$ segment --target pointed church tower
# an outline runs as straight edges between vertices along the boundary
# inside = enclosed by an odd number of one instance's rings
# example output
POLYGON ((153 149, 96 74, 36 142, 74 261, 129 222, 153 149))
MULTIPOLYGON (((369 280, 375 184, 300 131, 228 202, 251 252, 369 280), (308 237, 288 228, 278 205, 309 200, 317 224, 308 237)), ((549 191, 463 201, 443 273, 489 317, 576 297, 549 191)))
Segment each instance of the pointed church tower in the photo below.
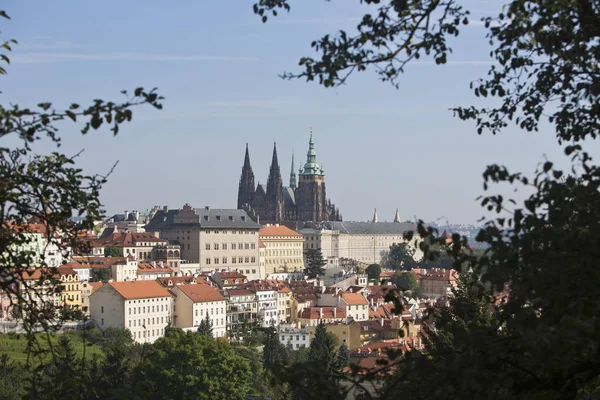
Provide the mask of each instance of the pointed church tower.
POLYGON ((241 176, 239 182, 238 197, 238 201, 237 208, 242 209, 245 204, 251 204, 254 196, 255 190, 254 174, 250 162, 248 145, 246 142, 246 147, 244 164, 242 170, 241 176))
POLYGON ((299 220, 306 221, 320 222, 330 220, 329 209, 327 203, 324 175, 323 171, 317 160, 317 159, 311 127, 311 132, 306 162, 300 170, 299 177, 298 186, 294 193, 298 211, 297 215, 299 220))
POLYGON ((374 223, 378 223, 378 220, 377 209, 375 208, 372 222, 374 223))
POLYGON ((283 220, 283 183, 278 162, 276 144, 274 142, 272 161, 268 178, 266 192, 266 198, 270 215, 267 216, 267 220, 272 221, 279 222, 283 220))
POLYGON ((290 175, 289 186, 292 190, 295 190, 297 186, 295 170, 294 163, 294 154, 292 154, 291 169, 290 175))
POLYGON ((402 222, 401 221, 398 208, 396 209, 396 213, 394 219, 394 221, 392 222, 398 223, 402 222))

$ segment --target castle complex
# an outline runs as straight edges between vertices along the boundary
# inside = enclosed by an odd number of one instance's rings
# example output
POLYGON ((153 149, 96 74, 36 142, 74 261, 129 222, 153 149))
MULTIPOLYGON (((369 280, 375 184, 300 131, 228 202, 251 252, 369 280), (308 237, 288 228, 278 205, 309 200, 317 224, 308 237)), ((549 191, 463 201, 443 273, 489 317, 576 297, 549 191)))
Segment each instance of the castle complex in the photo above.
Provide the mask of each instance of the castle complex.
POLYGON ((250 215, 254 215, 262 222, 309 221, 317 222, 328 221, 341 221, 341 215, 336 207, 326 197, 326 190, 323 168, 317 163, 313 138, 311 133, 306 163, 299 170, 297 181, 294 166, 294 160, 293 155, 289 182, 289 186, 284 186, 278 162, 276 145, 274 145, 272 160, 266 185, 255 184, 254 174, 250 162, 248 145, 246 145, 245 159, 239 183, 238 198, 238 209, 245 209, 250 215))

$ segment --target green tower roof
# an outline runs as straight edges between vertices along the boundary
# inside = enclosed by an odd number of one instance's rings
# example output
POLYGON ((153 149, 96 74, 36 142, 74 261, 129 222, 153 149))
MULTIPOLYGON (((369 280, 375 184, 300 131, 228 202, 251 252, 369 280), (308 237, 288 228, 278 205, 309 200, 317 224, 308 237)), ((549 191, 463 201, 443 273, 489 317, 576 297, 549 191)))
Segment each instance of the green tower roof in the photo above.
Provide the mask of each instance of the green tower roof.
POLYGON ((307 175, 311 176, 320 176, 324 175, 322 168, 319 165, 316 160, 316 152, 314 146, 314 142, 312 133, 312 129, 309 142, 309 149, 307 153, 307 161, 304 166, 303 170, 301 172, 302 175, 307 176, 307 175))

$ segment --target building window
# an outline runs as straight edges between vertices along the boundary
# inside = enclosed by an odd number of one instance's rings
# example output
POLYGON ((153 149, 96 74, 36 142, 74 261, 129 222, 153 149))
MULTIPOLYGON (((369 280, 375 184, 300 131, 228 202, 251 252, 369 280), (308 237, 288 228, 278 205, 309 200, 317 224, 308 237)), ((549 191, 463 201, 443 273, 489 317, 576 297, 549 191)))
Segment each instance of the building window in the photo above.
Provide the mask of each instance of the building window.
POLYGON ((219 249, 219 245, 220 244, 216 243, 213 245, 215 250, 218 250, 219 249))
POLYGON ((236 243, 232 243, 231 245, 231 249, 234 250, 236 250, 236 243))
POLYGON ((239 257, 238 259, 239 263, 243 263, 243 257, 239 257))
POLYGON ((245 243, 245 249, 249 249, 250 248, 249 243, 245 243))
POLYGON ((217 264, 219 264, 219 258, 217 257, 214 258, 214 263, 217 264))
POLYGON ((101 313, 104 313, 104 306, 101 306, 101 313))
POLYGON ((255 243, 252 243, 251 245, 251 249, 255 249, 255 243))
POLYGON ((211 259, 210 258, 206 258, 206 264, 209 265, 211 264, 211 259))
POLYGON ((251 256, 251 262, 253 262, 253 264, 256 260, 257 259, 253 256, 252 258, 251 256))
POLYGON ((236 260, 238 260, 234 257, 232 257, 232 263, 236 263, 236 260))
POLYGON ((249 257, 245 257, 245 262, 248 263, 249 263, 249 257))
POLYGON ((210 245, 208 242, 205 246, 206 251, 207 250, 210 250, 210 245))
POLYGON ((222 263, 225 264, 227 264, 228 260, 227 262, 227 257, 223 257, 222 259, 222 263))
POLYGON ((104 318, 102 318, 101 321, 101 325, 104 325, 104 318))

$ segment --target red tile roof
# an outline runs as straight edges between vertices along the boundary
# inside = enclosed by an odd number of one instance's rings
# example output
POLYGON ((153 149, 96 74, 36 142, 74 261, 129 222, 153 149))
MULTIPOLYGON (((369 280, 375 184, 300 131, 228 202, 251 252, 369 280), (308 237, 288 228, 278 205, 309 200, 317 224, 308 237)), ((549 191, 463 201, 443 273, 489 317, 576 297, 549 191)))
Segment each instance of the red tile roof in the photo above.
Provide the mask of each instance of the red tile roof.
POLYGON ((92 289, 92 293, 93 293, 103 286, 105 284, 102 282, 88 282, 92 289))
MULTIPOLYGON (((286 226, 280 225, 279 226, 273 225, 267 225, 259 230, 259 235, 263 237, 272 236, 281 236, 294 237, 297 239, 304 238, 301 234, 291 229, 286 226)), ((271 240, 274 238, 268 238, 271 240)))
POLYGON ((302 310, 299 315, 299 318, 306 319, 342 319, 346 318, 346 312, 338 307, 307 307, 302 310), (335 316, 334 315, 334 309, 336 309, 335 316), (322 310, 322 315, 320 314, 322 310))
POLYGON ((128 300, 133 299, 165 297, 169 297, 170 295, 169 291, 157 282, 152 280, 146 281, 118 282, 109 282, 108 285, 112 286, 121 296, 128 300))
POLYGON ((172 290, 177 294, 176 287, 178 289, 195 303, 201 302, 205 302, 222 301, 227 300, 221 294, 218 289, 208 285, 204 284, 194 284, 190 285, 181 285, 177 286, 172 290))
POLYGON ((89 268, 110 268, 113 264, 122 262, 126 262, 127 259, 124 257, 102 257, 80 256, 74 256, 73 260, 83 265, 77 268, 82 268, 86 267, 89 268))
POLYGON ((94 247, 132 247, 138 245, 138 243, 147 242, 155 244, 169 242, 165 239, 162 239, 157 237, 151 233, 147 232, 136 233, 126 232, 128 233, 118 232, 113 232, 111 235, 104 238, 91 240, 91 245, 94 247))
POLYGON ((368 302, 366 298, 360 293, 350 293, 346 292, 341 294, 341 299, 349 305, 368 305, 368 302))

